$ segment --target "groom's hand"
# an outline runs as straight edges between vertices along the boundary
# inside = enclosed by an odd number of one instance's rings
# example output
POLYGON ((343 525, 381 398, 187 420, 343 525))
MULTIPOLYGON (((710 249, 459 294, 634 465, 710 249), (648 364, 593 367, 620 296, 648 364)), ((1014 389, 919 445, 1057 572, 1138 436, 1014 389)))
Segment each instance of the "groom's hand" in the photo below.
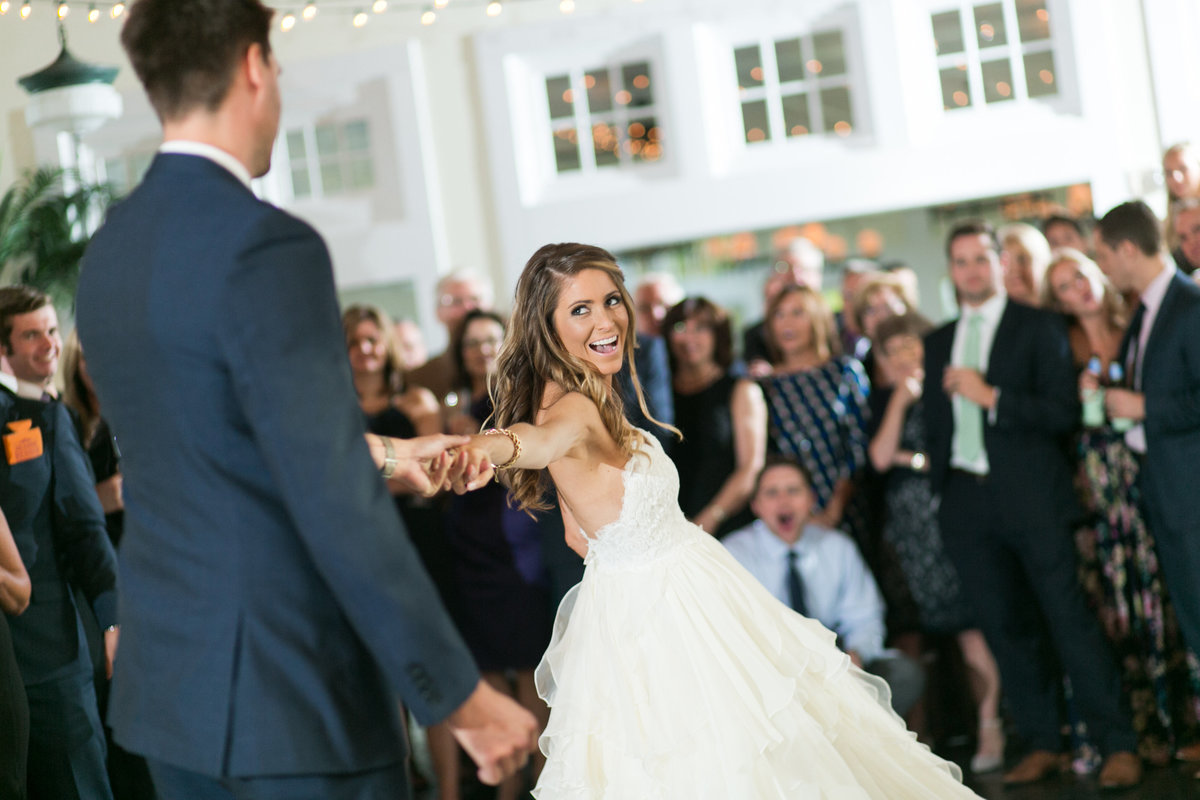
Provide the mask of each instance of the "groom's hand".
MULTIPOLYGON (((452 457, 447 454, 447 450, 464 445, 469 441, 469 437, 438 434, 407 439, 391 439, 393 453, 398 463, 389 483, 400 486, 413 493, 430 496, 450 487, 452 457)), ((366 438, 373 459, 379 468, 384 464, 385 450, 381 437, 367 433, 366 438)))
POLYGON ((448 717, 447 722, 454 737, 477 765, 479 778, 483 783, 494 786, 524 767, 530 754, 537 748, 538 727, 534 716, 509 697, 502 694, 481 680, 466 701, 448 717))

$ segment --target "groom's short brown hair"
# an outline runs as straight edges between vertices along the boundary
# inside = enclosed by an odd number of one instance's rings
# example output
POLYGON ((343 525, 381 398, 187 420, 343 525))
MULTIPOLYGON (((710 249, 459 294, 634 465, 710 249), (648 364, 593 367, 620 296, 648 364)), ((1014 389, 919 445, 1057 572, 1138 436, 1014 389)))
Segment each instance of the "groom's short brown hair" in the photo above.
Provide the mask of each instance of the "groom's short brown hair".
POLYGON ((121 34, 122 44, 161 121, 176 119, 197 108, 214 111, 227 95, 238 62, 252 44, 260 44, 264 58, 270 53, 269 34, 273 12, 257 0, 138 0, 132 6, 121 34))

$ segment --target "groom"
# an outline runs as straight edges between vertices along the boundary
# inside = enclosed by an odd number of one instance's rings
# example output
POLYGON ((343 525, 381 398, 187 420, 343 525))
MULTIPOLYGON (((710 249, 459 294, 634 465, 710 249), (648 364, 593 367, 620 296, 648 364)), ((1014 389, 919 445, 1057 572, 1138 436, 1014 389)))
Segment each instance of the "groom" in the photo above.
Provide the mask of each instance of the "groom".
MULTIPOLYGON (((122 446, 126 516, 122 553, 122 632, 109 719, 118 743, 147 757, 158 789, 164 798, 407 798, 404 738, 396 694, 424 726, 445 720, 491 784, 520 768, 535 743, 534 717, 484 683, 441 606, 369 455, 346 358, 328 253, 318 235, 306 224, 255 198, 249 180, 267 172, 280 118, 279 70, 268 41, 272 13, 257 0, 139 0, 131 9, 121 39, 163 125, 164 143, 140 187, 112 211, 87 252, 77 301, 79 330, 102 405, 122 446)), ((429 458, 451 441, 447 438, 417 455, 429 458)))

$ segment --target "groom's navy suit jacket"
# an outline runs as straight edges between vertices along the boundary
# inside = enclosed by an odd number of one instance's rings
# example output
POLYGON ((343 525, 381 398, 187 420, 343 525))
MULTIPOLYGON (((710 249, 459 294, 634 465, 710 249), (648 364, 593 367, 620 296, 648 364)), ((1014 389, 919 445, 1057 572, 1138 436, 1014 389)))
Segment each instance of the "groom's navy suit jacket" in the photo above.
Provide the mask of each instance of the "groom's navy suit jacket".
POLYGON ((121 445, 126 517, 120 557, 122 633, 109 719, 118 741, 132 751, 203 774, 240 776, 344 773, 392 764, 405 753, 396 695, 426 724, 440 720, 465 700, 480 676, 443 610, 367 451, 363 418, 352 386, 328 253, 320 237, 306 224, 253 196, 231 173, 207 158, 160 153, 139 187, 112 211, 86 253, 77 301, 79 330, 104 413, 121 445))

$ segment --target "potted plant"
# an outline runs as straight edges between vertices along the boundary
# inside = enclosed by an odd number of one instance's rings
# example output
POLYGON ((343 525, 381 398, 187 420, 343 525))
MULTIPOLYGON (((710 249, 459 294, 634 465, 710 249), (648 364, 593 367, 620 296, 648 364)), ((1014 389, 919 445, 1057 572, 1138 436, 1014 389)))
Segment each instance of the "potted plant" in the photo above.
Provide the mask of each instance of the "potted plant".
POLYGON ((112 197, 111 187, 106 184, 89 184, 80 180, 77 172, 53 167, 43 167, 26 173, 11 186, 0 199, 0 273, 6 281, 26 283, 49 293, 59 308, 73 309, 81 259, 90 237, 112 197))

